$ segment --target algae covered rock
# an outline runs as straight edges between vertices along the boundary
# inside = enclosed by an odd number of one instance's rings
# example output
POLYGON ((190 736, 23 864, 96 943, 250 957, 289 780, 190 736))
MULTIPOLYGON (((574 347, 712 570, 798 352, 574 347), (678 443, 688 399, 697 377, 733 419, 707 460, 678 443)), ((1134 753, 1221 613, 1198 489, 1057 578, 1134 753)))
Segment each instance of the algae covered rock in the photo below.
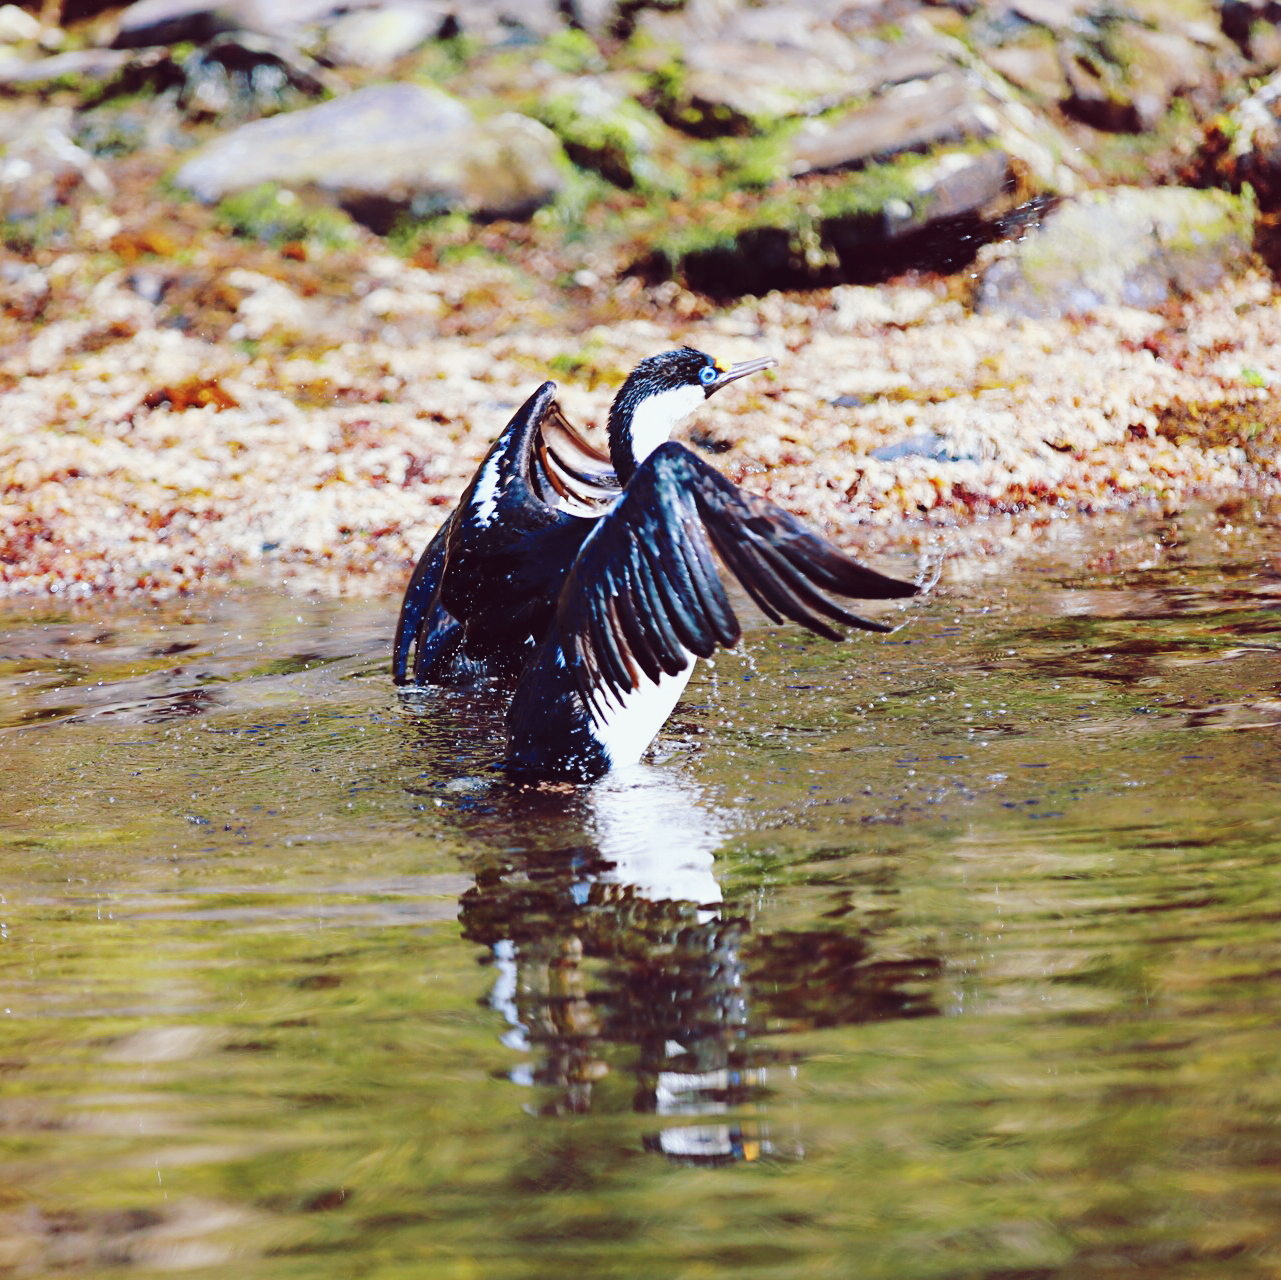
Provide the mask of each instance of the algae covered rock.
POLYGON ((663 185, 655 158, 661 124, 637 103, 603 77, 590 77, 570 82, 545 97, 536 111, 541 121, 556 133, 570 159, 579 166, 597 173, 614 184, 627 189, 663 185))
POLYGON ((177 184, 209 203, 272 181, 287 188, 309 188, 325 193, 369 225, 385 230, 401 216, 418 217, 458 209, 486 217, 526 215, 554 198, 565 182, 563 153, 553 134, 536 120, 510 113, 479 123, 463 103, 438 89, 403 83, 374 86, 314 107, 247 124, 213 141, 178 170, 177 184))
POLYGON ((1020 240, 999 246, 979 285, 977 309, 1044 318, 1088 313, 1106 305, 1154 310, 1171 298, 1211 286, 1249 263, 1255 209, 1250 199, 1223 192, 1170 188, 1147 190, 1126 188, 1088 193, 1055 209, 1038 228, 1020 240))

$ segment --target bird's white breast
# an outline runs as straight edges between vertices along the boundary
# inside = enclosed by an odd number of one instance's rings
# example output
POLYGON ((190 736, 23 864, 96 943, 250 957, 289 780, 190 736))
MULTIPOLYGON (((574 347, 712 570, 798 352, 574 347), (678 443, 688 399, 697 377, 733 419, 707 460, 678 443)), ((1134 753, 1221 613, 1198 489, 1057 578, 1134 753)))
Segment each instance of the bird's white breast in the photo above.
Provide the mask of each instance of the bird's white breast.
POLYGON ((616 702, 607 695, 601 707, 593 709, 592 734, 605 750, 612 768, 637 763, 673 710, 680 698, 694 670, 694 655, 688 655, 688 665, 675 675, 660 674, 659 680, 654 682, 641 675, 639 685, 616 702))
POLYGON ((637 466, 670 437, 674 429, 702 405, 706 397, 702 388, 696 385, 675 387, 647 397, 638 404, 631 420, 632 448, 637 466))

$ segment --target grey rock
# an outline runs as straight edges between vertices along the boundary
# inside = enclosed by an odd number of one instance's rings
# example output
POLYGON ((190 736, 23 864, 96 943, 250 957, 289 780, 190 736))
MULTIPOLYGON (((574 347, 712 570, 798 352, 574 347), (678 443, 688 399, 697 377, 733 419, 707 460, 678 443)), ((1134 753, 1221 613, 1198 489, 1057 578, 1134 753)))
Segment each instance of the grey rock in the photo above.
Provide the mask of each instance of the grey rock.
POLYGON ((572 20, 572 14, 566 14, 556 0, 469 0, 464 4, 454 3, 450 5, 450 26, 454 33, 465 35, 487 46, 534 44, 563 29, 572 20))
POLYGON ((804 127, 793 139, 788 167, 793 175, 858 166, 870 161, 945 143, 990 136, 993 124, 980 107, 965 77, 949 71, 925 81, 915 81, 889 92, 873 103, 830 121, 814 121, 804 127))
POLYGON ((189 41, 199 44, 223 32, 250 31, 265 35, 291 36, 309 25, 326 19, 345 6, 338 0, 137 0, 121 14, 114 45, 120 48, 135 48, 189 41))
POLYGON ((663 105, 669 121, 687 131, 702 134, 730 134, 757 131, 788 117, 811 116, 895 85, 930 77, 947 65, 937 50, 921 42, 884 49, 863 49, 838 32, 830 30, 806 41, 796 40, 776 48, 762 43, 722 40, 690 47, 685 54, 685 71, 679 83, 678 96, 663 105))
POLYGON ((329 26, 324 38, 325 59, 335 64, 374 68, 386 68, 437 34, 448 16, 449 10, 445 4, 395 3, 374 8, 354 11, 341 16, 329 26))
POLYGON ((565 183, 563 153, 552 132, 534 120, 509 113, 479 124, 464 104, 439 90, 409 83, 373 86, 321 105, 246 125, 214 141, 179 169, 176 182, 208 203, 271 181, 292 188, 313 188, 332 197, 358 217, 381 230, 402 215, 419 216, 457 208, 484 216, 522 216, 551 200, 565 183))
POLYGON ((969 216, 985 218, 1001 211, 1012 186, 1010 157, 999 147, 975 153, 962 151, 947 153, 928 163, 912 179, 916 194, 911 198, 899 197, 888 202, 883 211, 887 231, 892 239, 932 225, 969 216))
POLYGON ((61 81, 77 80, 98 81, 109 79, 120 71, 131 56, 127 51, 91 48, 58 54, 29 61, 17 60, 0 63, 0 86, 14 90, 43 88, 61 81))
POLYGON ((0 44, 7 45, 33 43, 40 39, 43 29, 39 19, 12 4, 0 5, 0 44))
POLYGON ((1060 102, 1068 96, 1068 84, 1056 51, 1047 44, 1039 43, 1034 45, 1009 45, 984 52, 986 63, 1013 84, 1028 94, 1042 106, 1060 102))
POLYGON ((1087 28, 1083 34, 1066 34, 1059 42, 1058 55, 1069 90, 1062 103, 1067 112, 1093 127, 1113 131, 1140 132, 1155 128, 1165 116, 1175 96, 1194 94, 1215 83, 1217 73, 1230 75, 1239 59, 1225 39, 1216 45, 1211 32, 1209 42, 1192 24, 1180 24, 1171 19, 1159 27, 1119 18, 1104 24, 1099 32, 1087 28))
POLYGON ((144 150, 159 153, 179 149, 184 145, 183 118, 172 95, 128 98, 122 101, 105 101, 91 108, 78 110, 74 116, 74 142, 96 157, 109 157, 133 154, 144 150))
POLYGON ((1043 26, 1055 32, 1068 31, 1079 25, 1081 18, 1097 5, 1097 0, 1010 0, 1009 9, 1027 22, 1043 26))
POLYGON ((647 42, 659 47, 689 50, 723 35, 730 20, 739 12, 757 7, 748 0, 678 0, 653 0, 648 4, 634 0, 622 0, 618 7, 619 15, 617 26, 619 34, 637 33, 647 42))
POLYGON ((1124 188, 1113 191, 1088 193, 1059 207, 1035 230, 1016 243, 1001 245, 983 275, 976 300, 978 309, 1041 318, 1088 313, 1105 304, 1153 310, 1174 296, 1209 287, 1249 261, 1254 212, 1251 201, 1222 192, 1171 188, 1147 190, 1124 188))
POLYGON ((880 461, 895 461, 910 457, 921 457, 936 461, 945 462, 965 461, 976 462, 982 460, 977 452, 964 450, 957 443, 945 439, 931 432, 923 432, 902 441, 871 450, 869 456, 880 461))
POLYGON ((921 8, 920 0, 845 0, 834 17, 834 26, 847 33, 858 33, 900 21, 921 8))

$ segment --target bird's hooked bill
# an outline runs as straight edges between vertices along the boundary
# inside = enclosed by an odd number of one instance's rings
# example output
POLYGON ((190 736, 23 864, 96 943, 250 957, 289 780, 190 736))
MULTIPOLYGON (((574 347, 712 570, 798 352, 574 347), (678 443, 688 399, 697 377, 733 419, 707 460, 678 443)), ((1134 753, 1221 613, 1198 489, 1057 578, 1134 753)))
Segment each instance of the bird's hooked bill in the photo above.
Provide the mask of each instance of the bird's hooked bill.
POLYGON ((716 378, 710 385, 710 390, 716 390, 740 378, 776 365, 777 361, 772 357, 766 356, 738 363, 725 367, 718 359, 717 363, 718 372, 716 378))

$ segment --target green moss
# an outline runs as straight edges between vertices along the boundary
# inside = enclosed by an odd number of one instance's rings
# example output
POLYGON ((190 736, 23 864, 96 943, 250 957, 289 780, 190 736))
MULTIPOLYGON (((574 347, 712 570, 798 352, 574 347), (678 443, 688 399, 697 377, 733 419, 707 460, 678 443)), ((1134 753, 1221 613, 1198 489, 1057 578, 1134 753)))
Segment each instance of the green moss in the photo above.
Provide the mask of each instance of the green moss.
POLYGON ((329 205, 303 198, 274 184, 265 184, 225 198, 217 207, 217 215, 233 235, 270 244, 303 241, 324 249, 348 248, 358 239, 355 225, 347 215, 329 205))
POLYGON ((712 165, 719 174, 720 190, 756 190, 768 187, 786 174, 786 156, 791 138, 800 126, 798 122, 790 122, 759 136, 720 138, 702 145, 703 163, 712 165))
POLYGON ((430 248, 441 261, 463 261, 469 258, 486 256, 484 251, 474 244, 475 225, 466 213, 455 211, 418 219, 406 215, 397 220, 384 238, 388 248, 399 256, 410 258, 430 248))
POLYGON ((637 188, 673 193, 677 184, 664 173, 653 157, 653 141, 661 125, 650 113, 633 101, 625 99, 609 105, 608 114, 591 108, 596 104, 585 104, 580 93, 570 92, 557 95, 535 105, 529 112, 556 133, 570 159, 578 166, 600 175, 615 185, 626 189, 637 188))
POLYGON ((594 41, 583 31, 571 28, 567 28, 553 34, 543 46, 543 53, 547 60, 559 70, 572 74, 596 73, 604 70, 607 65, 594 41))
POLYGON ((31 216, 4 220, 0 225, 0 240, 7 249, 19 253, 29 253, 37 249, 49 247, 65 242, 75 229, 76 218, 74 210, 70 206, 58 204, 31 216))
POLYGON ((814 264, 817 255, 825 261, 831 256, 823 245, 825 224, 878 215, 889 200, 897 198, 918 202, 920 198, 911 177, 927 162, 913 154, 880 164, 873 164, 835 180, 818 183, 788 182, 777 186, 758 199, 707 205, 698 221, 683 224, 658 237, 654 247, 675 264, 692 254, 716 250, 732 250, 746 234, 770 231, 786 234, 794 249, 814 264))

